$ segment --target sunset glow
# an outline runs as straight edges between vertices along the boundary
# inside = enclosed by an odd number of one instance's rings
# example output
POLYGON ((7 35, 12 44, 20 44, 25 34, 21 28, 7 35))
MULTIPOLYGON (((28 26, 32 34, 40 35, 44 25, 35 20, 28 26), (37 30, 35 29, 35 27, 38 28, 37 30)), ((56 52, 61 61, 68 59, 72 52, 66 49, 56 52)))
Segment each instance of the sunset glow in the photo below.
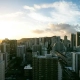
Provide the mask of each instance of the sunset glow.
POLYGON ((8 38, 13 39, 19 39, 24 37, 28 38, 26 37, 37 37, 50 36, 59 35, 63 37, 63 36, 67 34, 69 36, 71 32, 74 32, 75 33, 77 29, 79 32, 80 27, 80 23, 79 19, 80 15, 80 10, 79 6, 77 2, 73 3, 75 2, 73 1, 74 2, 66 0, 65 1, 61 0, 55 0, 57 1, 51 0, 49 3, 48 0, 44 1, 41 0, 37 2, 38 1, 32 0, 9 0, 5 1, 7 0, 4 0, 0 1, 0 39, 8 38), (78 25, 76 29, 75 28, 76 25, 78 25), (60 33, 64 32, 63 35, 60 33), (50 25, 52 25, 52 29, 51 27, 50 25), (57 26, 58 23, 58 28, 57 26))

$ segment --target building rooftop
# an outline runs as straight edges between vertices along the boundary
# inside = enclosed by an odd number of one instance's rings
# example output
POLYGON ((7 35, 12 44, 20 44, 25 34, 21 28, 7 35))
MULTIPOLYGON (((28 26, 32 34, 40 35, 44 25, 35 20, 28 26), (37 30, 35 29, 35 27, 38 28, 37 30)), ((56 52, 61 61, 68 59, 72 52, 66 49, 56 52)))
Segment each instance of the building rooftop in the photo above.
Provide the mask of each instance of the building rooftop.
POLYGON ((25 45, 18 45, 20 46, 16 46, 19 47, 25 47, 25 45))
POLYGON ((37 57, 40 58, 59 58, 56 56, 51 55, 53 54, 45 54, 45 56, 41 56, 41 55, 37 57))
POLYGON ((80 52, 73 52, 71 53, 80 54, 80 52))
POLYGON ((72 70, 72 67, 64 67, 67 69, 72 70))
POLYGON ((24 69, 32 69, 32 68, 30 64, 26 66, 25 65, 24 69))

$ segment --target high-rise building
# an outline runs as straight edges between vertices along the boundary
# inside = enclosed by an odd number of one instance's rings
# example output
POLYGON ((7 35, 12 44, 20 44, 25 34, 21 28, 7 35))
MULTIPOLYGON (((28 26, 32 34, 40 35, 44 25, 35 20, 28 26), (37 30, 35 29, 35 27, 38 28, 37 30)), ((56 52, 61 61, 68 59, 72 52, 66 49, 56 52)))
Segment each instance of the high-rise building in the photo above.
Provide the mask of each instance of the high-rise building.
POLYGON ((5 80, 5 62, 2 60, 0 60, 0 80, 5 80))
POLYGON ((1 43, 0 45, 0 49, 2 53, 8 52, 6 53, 10 54, 10 45, 6 43, 1 43))
POLYGON ((0 51, 0 80, 5 80, 5 62, 4 57, 4 53, 1 53, 0 51))
POLYGON ((76 47, 79 46, 80 46, 80 32, 77 32, 76 35, 76 47))
POLYGON ((3 44, 0 44, 1 55, 3 52, 4 54, 5 66, 6 67, 7 67, 10 61, 10 45, 6 43, 1 43, 3 44))
POLYGON ((25 45, 21 45, 17 46, 17 57, 19 57, 23 58, 23 57, 26 52, 25 45))
POLYGON ((50 43, 51 41, 51 37, 42 37, 42 42, 44 45, 46 41, 47 42, 50 43))
POLYGON ((33 80, 58 80, 58 57, 54 56, 51 55, 51 54, 47 54, 44 56, 39 56, 37 55, 33 57, 33 80))
POLYGON ((28 48, 32 48, 33 43, 34 45, 34 39, 33 41, 31 40, 27 41, 25 44, 27 49, 28 48))
POLYGON ((58 63, 58 80, 62 80, 62 67, 59 61, 58 63))
POLYGON ((67 46, 67 42, 68 44, 67 37, 68 36, 64 36, 64 44, 66 48, 67 46))
POLYGON ((44 45, 42 48, 42 54, 40 55, 44 55, 48 53, 46 52, 48 52, 46 47, 44 45))
POLYGON ((32 50, 29 48, 27 48, 25 56, 25 63, 26 61, 28 65, 29 63, 32 67, 32 50))
POLYGON ((75 73, 76 71, 76 74, 78 78, 77 80, 80 80, 80 52, 72 52, 72 68, 75 73))
POLYGON ((58 62, 59 60, 58 65, 59 63, 58 68, 58 78, 59 76, 58 80, 78 80, 75 75, 75 72, 73 71, 71 66, 68 66, 68 61, 66 56, 65 53, 60 53, 56 52, 56 53, 58 57, 58 62))
POLYGON ((52 45, 56 44, 55 43, 60 41, 60 36, 53 36, 51 39, 52 45))
POLYGON ((32 80, 32 68, 30 64, 28 64, 28 65, 24 67, 24 76, 28 77, 27 78, 27 79, 32 80))
POLYGON ((33 45, 32 48, 32 52, 39 52, 40 55, 42 51, 42 46, 40 45, 33 45))
POLYGON ((17 40, 10 40, 10 58, 15 57, 17 54, 17 40))
POLYGON ((39 38, 34 38, 34 43, 35 45, 39 44, 39 38))
POLYGON ((3 52, 7 51, 6 52, 10 53, 10 60, 13 56, 14 58, 17 54, 17 40, 10 40, 6 39, 2 41, 1 48, 2 53, 3 52))
POLYGON ((63 52, 67 50, 66 49, 64 45, 60 40, 59 42, 57 42, 54 44, 52 50, 53 48, 53 51, 63 52))
POLYGON ((39 41, 39 45, 42 41, 42 38, 40 36, 39 41))
POLYGON ((0 52, 0 60, 4 60, 3 55, 5 54, 0 52))
POLYGON ((71 47, 74 48, 76 47, 76 34, 71 34, 71 47))

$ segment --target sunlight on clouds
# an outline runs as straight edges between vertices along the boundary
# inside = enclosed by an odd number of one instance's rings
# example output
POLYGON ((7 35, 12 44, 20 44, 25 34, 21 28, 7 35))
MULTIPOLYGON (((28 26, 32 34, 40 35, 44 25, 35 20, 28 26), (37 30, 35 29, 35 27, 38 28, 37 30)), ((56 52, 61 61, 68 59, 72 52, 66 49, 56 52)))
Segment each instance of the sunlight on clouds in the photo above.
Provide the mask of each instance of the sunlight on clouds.
POLYGON ((58 1, 51 3, 37 4, 33 4, 33 6, 24 5, 23 8, 24 10, 19 11, 11 13, 5 14, 0 14, 0 38, 7 38, 5 37, 12 38, 18 38, 18 39, 22 37, 33 37, 46 36, 47 33, 47 36, 59 35, 63 35, 62 36, 67 34, 69 35, 72 31, 74 32, 78 31, 78 28, 80 31, 80 26, 75 26, 73 25, 75 24, 79 24, 80 23, 79 19, 80 21, 80 10, 78 5, 74 3, 65 1, 58 1), (49 26, 48 23, 51 23, 49 26))
POLYGON ((0 14, 0 23, 1 21, 6 22, 11 21, 9 22, 14 21, 18 21, 16 20, 20 21, 18 20, 25 14, 22 12, 16 12, 12 13, 2 14, 0 14))
POLYGON ((25 6, 22 8, 29 10, 35 11, 35 9, 33 7, 25 6))
POLYGON ((41 6, 34 4, 34 8, 37 9, 41 9, 41 6))
MULTIPOLYGON (((50 24, 52 23, 48 24, 49 25, 45 28, 47 29, 42 30, 38 29, 37 30, 33 30, 32 32, 37 35, 41 35, 42 33, 42 36, 55 36, 56 35, 57 36, 61 36, 62 38, 66 35, 70 37, 70 33, 76 33, 76 29, 74 29, 78 26, 77 25, 63 24, 50 24), (46 34, 47 34, 48 35, 46 35, 46 34)), ((77 27, 80 28, 80 26, 77 27)))
POLYGON ((33 18, 34 19, 39 21, 44 22, 52 21, 53 20, 49 17, 43 15, 35 12, 32 12, 28 14, 28 16, 33 18))
POLYGON ((36 29, 36 30, 31 31, 34 33, 40 34, 45 33, 43 32, 45 31, 41 30, 36 29))
POLYGON ((7 18, 16 17, 23 14, 23 12, 14 12, 16 13, 12 13, 1 15, 0 14, 0 18, 7 18))

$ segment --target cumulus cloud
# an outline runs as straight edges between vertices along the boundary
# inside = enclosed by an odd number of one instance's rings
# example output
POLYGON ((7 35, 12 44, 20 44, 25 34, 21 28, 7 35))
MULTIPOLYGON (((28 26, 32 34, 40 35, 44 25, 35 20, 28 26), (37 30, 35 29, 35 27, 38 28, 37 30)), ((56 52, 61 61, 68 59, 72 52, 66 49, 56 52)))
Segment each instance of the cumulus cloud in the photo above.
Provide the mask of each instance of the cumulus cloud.
POLYGON ((63 1, 64 2, 60 2, 56 3, 56 6, 54 7, 54 11, 50 12, 52 16, 53 19, 54 17, 54 21, 60 23, 72 23, 72 22, 76 24, 77 23, 80 16, 80 11, 79 7, 75 4, 71 2, 67 2, 63 1))
POLYGON ((49 24, 49 29, 53 30, 54 31, 65 31, 69 33, 75 33, 76 32, 76 28, 75 30, 76 26, 68 24, 49 24))
MULTIPOLYGON (((37 34, 44 34, 42 35, 46 34, 44 35, 49 34, 49 36, 55 36, 53 35, 64 37, 66 35, 70 37, 71 32, 72 33, 76 33, 77 32, 76 29, 77 25, 63 24, 48 24, 47 28, 43 31, 44 30, 38 30, 40 29, 32 31, 37 34)), ((77 27, 80 28, 80 26, 77 27)))
MULTIPOLYGON (((67 34, 65 33, 69 34, 72 33, 76 33, 76 31, 77 25, 64 24, 48 24, 47 28, 44 30, 38 30, 40 29, 33 30, 34 33, 38 33, 49 32, 54 33, 59 32, 63 33, 67 34)), ((80 26, 78 26, 78 30, 80 27, 80 26)))
MULTIPOLYGON (((57 35, 70 35, 72 33, 76 33, 76 29, 77 25, 64 24, 49 24, 49 28, 51 31, 52 32, 53 31, 56 35, 58 31, 59 34, 57 35)), ((79 25, 78 27, 80 27, 79 25)))

